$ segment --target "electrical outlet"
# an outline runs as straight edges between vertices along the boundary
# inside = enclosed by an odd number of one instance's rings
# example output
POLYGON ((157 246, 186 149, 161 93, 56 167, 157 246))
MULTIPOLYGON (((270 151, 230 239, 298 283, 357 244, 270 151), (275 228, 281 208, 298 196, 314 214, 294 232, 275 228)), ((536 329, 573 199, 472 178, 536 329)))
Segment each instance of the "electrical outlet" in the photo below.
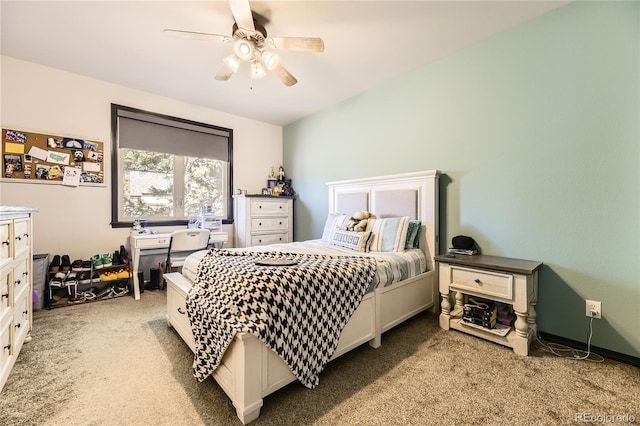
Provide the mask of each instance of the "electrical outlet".
POLYGON ((586 300, 586 316, 588 317, 592 317, 597 319, 601 319, 602 311, 601 301, 598 301, 586 300))

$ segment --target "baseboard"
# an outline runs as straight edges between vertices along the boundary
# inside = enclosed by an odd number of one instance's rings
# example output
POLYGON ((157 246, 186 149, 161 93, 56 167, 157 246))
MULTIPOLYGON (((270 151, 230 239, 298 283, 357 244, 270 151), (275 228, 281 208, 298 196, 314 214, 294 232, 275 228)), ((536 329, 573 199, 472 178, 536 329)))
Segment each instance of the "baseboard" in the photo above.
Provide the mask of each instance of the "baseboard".
MULTIPOLYGON (((640 358, 594 346, 590 346, 592 351, 606 358, 631 365, 640 368, 640 358)), ((585 350, 586 344, 584 343, 539 331, 541 339, 568 346, 576 349, 585 350)))

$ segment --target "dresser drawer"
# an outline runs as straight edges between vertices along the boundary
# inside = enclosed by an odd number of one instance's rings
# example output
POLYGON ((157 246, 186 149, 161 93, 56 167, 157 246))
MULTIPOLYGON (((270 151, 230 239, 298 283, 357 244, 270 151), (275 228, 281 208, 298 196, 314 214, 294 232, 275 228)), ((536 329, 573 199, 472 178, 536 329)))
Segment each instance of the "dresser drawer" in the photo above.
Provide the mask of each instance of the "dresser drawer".
POLYGON ((251 219, 251 225, 252 233, 260 233, 266 231, 286 231, 288 228, 288 221, 286 217, 281 218, 267 218, 251 219))
POLYGON ((30 219, 16 219, 14 222, 14 258, 17 258, 24 254, 29 252, 31 236, 30 233, 30 219))
POLYGON ((5 313, 9 312, 9 308, 13 305, 10 291, 13 287, 12 279, 11 268, 7 268, 3 269, 0 269, 0 321, 4 317, 5 313))
POLYGON ((479 295, 493 296, 508 300, 513 300, 513 275, 495 272, 464 268, 456 266, 451 266, 450 271, 450 287, 456 289, 464 291, 467 290, 479 295))
POLYGON ((22 260, 16 261, 15 265, 13 269, 12 279, 12 283, 13 289, 12 288, 13 299, 16 300, 19 298, 23 297, 24 293, 30 291, 30 282, 29 271, 28 269, 30 264, 29 259, 25 257, 22 260))
POLYGON ((12 221, 0 221, 0 268, 6 264, 8 264, 13 256, 12 247, 12 243, 10 235, 11 225, 12 221))
POLYGON ((16 303, 14 314, 12 345, 15 345, 11 348, 15 353, 19 353, 26 336, 29 332, 30 325, 29 322, 29 312, 30 306, 28 297, 24 297, 16 303))
POLYGON ((8 366, 10 357, 14 352, 13 348, 11 344, 11 330, 13 325, 12 321, 8 321, 5 323, 0 323, 0 376, 5 376, 5 370, 8 366))
POLYGON ((250 213, 252 217, 267 216, 281 216, 285 217, 289 215, 289 205, 288 200, 269 200, 262 199, 258 200, 252 200, 251 202, 250 213))
POLYGON ((282 233, 280 234, 275 234, 255 235, 251 236, 251 246, 258 246, 272 244, 284 243, 288 243, 288 233, 282 233))

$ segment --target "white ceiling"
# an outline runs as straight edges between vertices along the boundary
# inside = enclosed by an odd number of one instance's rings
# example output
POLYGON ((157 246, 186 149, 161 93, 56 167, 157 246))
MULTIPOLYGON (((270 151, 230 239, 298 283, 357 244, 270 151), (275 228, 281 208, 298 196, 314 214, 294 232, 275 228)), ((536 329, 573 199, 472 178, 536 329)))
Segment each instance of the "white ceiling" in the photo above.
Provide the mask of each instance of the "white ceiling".
POLYGON ((2 1, 0 5, 1 29, 1 54, 242 116, 283 126, 441 58, 563 5, 568 1, 454 1, 251 1, 252 10, 268 20, 265 26, 270 36, 306 36, 321 37, 326 45, 323 53, 280 51, 281 62, 298 80, 298 84, 287 88, 272 74, 261 80, 251 81, 246 63, 228 82, 214 80, 223 58, 231 52, 232 45, 171 37, 161 31, 166 28, 231 35, 233 20, 227 1, 2 1))

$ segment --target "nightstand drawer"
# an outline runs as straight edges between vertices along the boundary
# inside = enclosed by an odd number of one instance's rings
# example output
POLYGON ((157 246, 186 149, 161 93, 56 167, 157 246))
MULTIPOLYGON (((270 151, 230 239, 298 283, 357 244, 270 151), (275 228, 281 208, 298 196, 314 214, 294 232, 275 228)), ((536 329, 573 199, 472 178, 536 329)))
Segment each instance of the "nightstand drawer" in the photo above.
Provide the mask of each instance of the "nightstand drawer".
POLYGON ((468 269, 455 266, 451 266, 451 282, 450 287, 455 289, 466 290, 482 295, 499 297, 508 300, 512 300, 513 296, 513 275, 487 271, 481 271, 472 269, 468 269))

